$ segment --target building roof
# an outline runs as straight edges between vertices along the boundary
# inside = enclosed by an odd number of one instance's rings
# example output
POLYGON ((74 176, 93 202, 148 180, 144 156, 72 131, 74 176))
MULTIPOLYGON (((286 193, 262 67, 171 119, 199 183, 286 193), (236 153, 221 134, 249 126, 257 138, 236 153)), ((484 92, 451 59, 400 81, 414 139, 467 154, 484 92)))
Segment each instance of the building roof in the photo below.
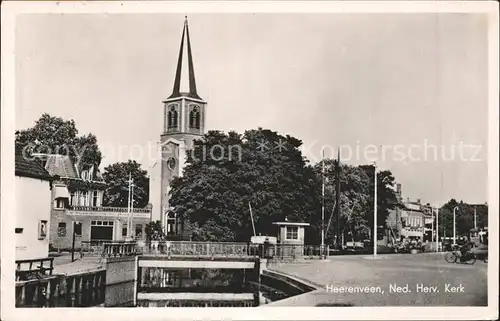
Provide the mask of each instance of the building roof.
POLYGON ((281 225, 298 226, 310 226, 310 224, 308 223, 294 222, 288 221, 284 221, 286 222, 273 222, 274 225, 281 225))
POLYGON ((77 170, 69 156, 63 155, 51 154, 53 155, 44 155, 45 159, 46 159, 45 168, 51 175, 56 175, 62 178, 69 178, 78 179, 80 178, 78 174, 77 170))
POLYGON ((170 99, 182 97, 187 97, 202 100, 202 99, 197 93, 192 55, 187 18, 187 16, 184 25, 181 40, 176 72, 174 82, 173 93, 167 98, 170 99), (181 82, 183 66, 184 47, 186 41, 187 57, 187 63, 189 87, 187 91, 181 92, 181 82))
POLYGON ((17 176, 35 178, 43 180, 51 181, 55 178, 49 174, 50 173, 43 168, 39 161, 29 156, 24 154, 22 146, 16 144, 15 149, 15 175, 17 176))
POLYGON ((51 175, 59 177, 63 179, 73 179, 80 180, 83 172, 92 172, 92 182, 104 182, 103 178, 97 166, 86 167, 85 170, 79 171, 76 165, 73 161, 68 155, 52 154, 35 154, 39 159, 45 161, 45 168, 51 175))

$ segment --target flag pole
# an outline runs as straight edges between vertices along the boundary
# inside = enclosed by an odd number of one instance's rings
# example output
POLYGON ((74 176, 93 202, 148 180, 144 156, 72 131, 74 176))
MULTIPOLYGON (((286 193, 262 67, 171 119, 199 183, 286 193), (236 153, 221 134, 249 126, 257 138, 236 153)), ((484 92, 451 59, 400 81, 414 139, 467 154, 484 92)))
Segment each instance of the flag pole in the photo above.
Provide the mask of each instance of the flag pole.
POLYGON ((250 201, 248 204, 249 205, 249 209, 251 218, 252 225, 254 236, 256 236, 256 231, 254 223, 253 215, 250 201))
POLYGON ((337 220, 336 237, 336 245, 337 249, 341 249, 340 229, 341 219, 340 211, 341 207, 340 198, 340 174, 341 170, 340 159, 340 148, 338 148, 337 164, 336 169, 337 174, 336 181, 336 206, 337 204, 336 211, 337 220))
POLYGON ((127 221, 127 239, 130 235, 130 225, 131 207, 131 172, 129 172, 128 189, 128 199, 127 214, 128 212, 127 221))
POLYGON ((321 245, 320 250, 323 256, 324 249, 325 245, 325 232, 324 228, 325 228, 324 222, 325 202, 325 174, 324 153, 324 148, 322 151, 322 207, 321 236, 321 245))

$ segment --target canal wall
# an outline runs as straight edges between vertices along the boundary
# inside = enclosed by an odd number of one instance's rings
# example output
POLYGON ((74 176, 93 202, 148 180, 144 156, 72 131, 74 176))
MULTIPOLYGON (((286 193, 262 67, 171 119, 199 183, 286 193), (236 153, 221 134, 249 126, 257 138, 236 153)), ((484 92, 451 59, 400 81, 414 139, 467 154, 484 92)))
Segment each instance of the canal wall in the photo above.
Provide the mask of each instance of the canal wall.
POLYGON ((280 291, 284 293, 288 296, 294 296, 302 294, 319 289, 321 287, 306 280, 299 279, 295 277, 290 276, 286 274, 266 269, 262 271, 261 278, 261 283, 267 286, 275 289, 280 291))
POLYGON ((134 306, 136 302, 137 264, 137 256, 125 257, 107 258, 105 263, 106 271, 106 279, 105 304, 106 307, 115 307, 134 306))

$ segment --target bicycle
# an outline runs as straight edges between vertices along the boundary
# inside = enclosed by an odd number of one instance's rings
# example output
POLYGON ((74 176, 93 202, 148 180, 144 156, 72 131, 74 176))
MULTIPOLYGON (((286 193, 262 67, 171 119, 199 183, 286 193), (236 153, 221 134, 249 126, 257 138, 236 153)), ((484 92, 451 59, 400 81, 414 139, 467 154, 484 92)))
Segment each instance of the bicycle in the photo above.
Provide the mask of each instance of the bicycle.
POLYGON ((462 256, 459 251, 455 250, 446 254, 445 257, 446 262, 451 263, 461 263, 473 265, 476 261, 476 257, 475 254, 469 251, 464 255, 462 256))

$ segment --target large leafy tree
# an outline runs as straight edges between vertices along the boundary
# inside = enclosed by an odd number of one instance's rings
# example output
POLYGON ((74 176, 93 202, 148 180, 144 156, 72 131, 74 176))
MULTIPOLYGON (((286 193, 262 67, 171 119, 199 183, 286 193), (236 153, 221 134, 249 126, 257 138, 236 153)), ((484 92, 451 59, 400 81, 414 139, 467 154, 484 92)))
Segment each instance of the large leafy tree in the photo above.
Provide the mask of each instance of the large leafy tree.
MULTIPOLYGON (((354 236, 358 234, 360 230, 366 226, 367 221, 366 214, 366 210, 369 205, 369 200, 368 177, 366 173, 362 168, 344 164, 340 164, 340 233, 346 235, 349 233, 354 236)), ((336 205, 337 164, 337 160, 327 159, 324 162, 325 192, 325 220, 326 238, 328 243, 333 243, 337 228, 338 221, 336 214, 336 205)), ((318 177, 322 177, 323 173, 323 163, 321 162, 315 165, 315 172, 318 177)))
POLYGON ((479 229, 488 226, 488 208, 487 204, 474 205, 465 203, 462 201, 458 201, 455 199, 451 199, 439 209, 439 232, 441 236, 452 237, 453 235, 453 211, 456 207, 455 215, 456 235, 457 237, 461 236, 468 235, 470 230, 474 228, 474 210, 476 210, 476 224, 479 229))
POLYGON ((249 130, 242 134, 234 132, 225 133, 218 131, 211 131, 205 134, 204 139, 195 141, 192 152, 188 153, 187 162, 183 176, 173 181, 171 193, 171 203, 177 213, 185 222, 188 232, 193 240, 220 241, 248 241, 253 234, 252 221, 249 206, 251 204, 256 233, 264 235, 276 235, 276 228, 271 223, 282 220, 286 217, 308 222, 315 222, 319 213, 318 182, 313 170, 306 162, 299 149, 302 142, 294 137, 281 135, 273 131, 260 128, 255 130, 249 130))
POLYGON ((134 186, 133 190, 134 194, 134 207, 141 208, 145 207, 149 201, 149 178, 146 170, 141 169, 141 165, 135 161, 130 160, 126 162, 121 162, 112 164, 104 168, 103 177, 107 185, 104 195, 103 206, 124 207, 128 207, 128 202, 129 174, 131 174, 134 186))
POLYGON ((22 147, 29 153, 38 153, 61 154, 70 156, 77 165, 81 168, 86 165, 100 165, 102 159, 102 155, 98 145, 96 136, 90 133, 82 136, 78 136, 78 131, 74 120, 67 120, 44 113, 35 123, 33 127, 23 130, 16 131, 15 135, 16 143, 22 147))

